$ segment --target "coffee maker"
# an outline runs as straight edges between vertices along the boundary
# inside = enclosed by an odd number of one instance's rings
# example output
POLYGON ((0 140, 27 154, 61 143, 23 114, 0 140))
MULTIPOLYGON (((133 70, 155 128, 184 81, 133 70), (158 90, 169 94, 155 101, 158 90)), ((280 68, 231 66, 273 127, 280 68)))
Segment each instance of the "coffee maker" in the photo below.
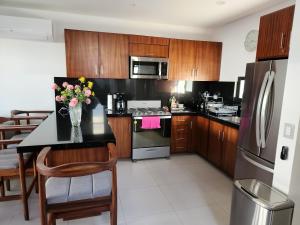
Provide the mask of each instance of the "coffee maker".
POLYGON ((115 108, 116 112, 121 113, 125 112, 126 108, 125 101, 125 94, 123 93, 115 93, 114 96, 115 108))

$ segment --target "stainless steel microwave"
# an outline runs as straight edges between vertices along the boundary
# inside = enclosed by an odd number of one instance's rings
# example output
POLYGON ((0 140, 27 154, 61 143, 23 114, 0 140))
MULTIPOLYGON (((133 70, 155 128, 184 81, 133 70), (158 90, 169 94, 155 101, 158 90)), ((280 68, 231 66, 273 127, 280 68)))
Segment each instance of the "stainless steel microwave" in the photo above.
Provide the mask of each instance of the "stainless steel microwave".
POLYGON ((145 57, 130 56, 130 78, 135 79, 168 79, 168 60, 167 58, 163 58, 145 57))

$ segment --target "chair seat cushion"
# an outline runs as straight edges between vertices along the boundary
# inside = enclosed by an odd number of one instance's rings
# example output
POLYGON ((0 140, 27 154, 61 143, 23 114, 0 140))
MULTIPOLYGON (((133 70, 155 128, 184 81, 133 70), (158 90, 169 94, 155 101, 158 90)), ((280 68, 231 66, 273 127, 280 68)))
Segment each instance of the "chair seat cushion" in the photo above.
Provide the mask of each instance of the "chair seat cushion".
MULTIPOLYGON (((4 149, 0 151, 0 169, 15 169, 19 167, 19 160, 18 155, 16 149, 4 149)), ((25 153, 24 155, 23 153, 24 159, 24 163, 28 163, 27 162, 32 154, 30 153, 25 153)))
POLYGON ((111 171, 105 171, 91 175, 76 177, 70 177, 72 178, 64 177, 50 177, 46 182, 46 198, 48 204, 59 203, 74 201, 78 200, 91 199, 97 197, 109 196, 111 194, 112 184, 112 175, 111 171))

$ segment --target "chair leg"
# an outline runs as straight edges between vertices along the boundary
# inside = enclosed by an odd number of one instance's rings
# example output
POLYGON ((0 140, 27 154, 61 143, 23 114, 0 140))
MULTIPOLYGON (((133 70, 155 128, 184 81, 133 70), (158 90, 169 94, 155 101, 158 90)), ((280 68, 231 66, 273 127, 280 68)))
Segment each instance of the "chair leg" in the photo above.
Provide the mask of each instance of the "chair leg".
POLYGON ((110 207, 110 224, 113 225, 117 225, 117 201, 113 201, 113 202, 110 207))
POLYGON ((0 187, 1 191, 0 189, 1 195, 1 197, 4 197, 5 196, 5 192, 4 179, 5 178, 1 177, 0 182, 0 187))
POLYGON ((48 220, 48 225, 56 225, 56 219, 53 213, 51 213, 50 215, 49 213, 48 220))
POLYGON ((29 220, 29 214, 27 194, 26 181, 26 175, 25 171, 24 162, 23 154, 21 153, 19 153, 19 174, 20 178, 21 192, 22 199, 24 211, 24 218, 25 220, 29 220))
POLYGON ((39 197, 40 209, 41 225, 47 225, 47 218, 46 207, 45 192, 45 188, 44 184, 45 182, 45 178, 43 176, 39 175, 38 177, 39 187, 39 197))
POLYGON ((10 180, 8 178, 6 181, 6 187, 7 191, 10 191, 11 189, 10 180))
POLYGON ((33 163, 33 168, 35 183, 35 192, 38 193, 39 192, 39 188, 38 179, 39 178, 38 175, 36 165, 36 160, 34 160, 33 163))

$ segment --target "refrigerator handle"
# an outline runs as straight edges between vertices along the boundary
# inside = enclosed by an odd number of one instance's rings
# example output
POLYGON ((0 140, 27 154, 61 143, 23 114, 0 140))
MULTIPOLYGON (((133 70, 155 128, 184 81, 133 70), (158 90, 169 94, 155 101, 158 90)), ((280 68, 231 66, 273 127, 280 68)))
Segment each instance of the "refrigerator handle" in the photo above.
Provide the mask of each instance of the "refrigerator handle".
POLYGON ((261 125, 261 112, 262 102, 266 87, 269 75, 270 75, 270 71, 267 71, 264 77, 259 94, 257 105, 256 114, 256 139, 257 145, 259 149, 259 154, 260 156, 261 138, 261 129, 260 131, 261 125))
POLYGON ((271 71, 269 77, 265 92, 263 97, 261 113, 260 133, 261 135, 261 147, 264 148, 266 147, 266 110, 268 99, 272 86, 274 79, 274 75, 275 75, 274 71, 271 71))
POLYGON ((241 154, 244 159, 255 166, 259 168, 268 172, 273 173, 274 171, 274 170, 268 167, 261 164, 250 158, 242 151, 241 150, 241 154))

